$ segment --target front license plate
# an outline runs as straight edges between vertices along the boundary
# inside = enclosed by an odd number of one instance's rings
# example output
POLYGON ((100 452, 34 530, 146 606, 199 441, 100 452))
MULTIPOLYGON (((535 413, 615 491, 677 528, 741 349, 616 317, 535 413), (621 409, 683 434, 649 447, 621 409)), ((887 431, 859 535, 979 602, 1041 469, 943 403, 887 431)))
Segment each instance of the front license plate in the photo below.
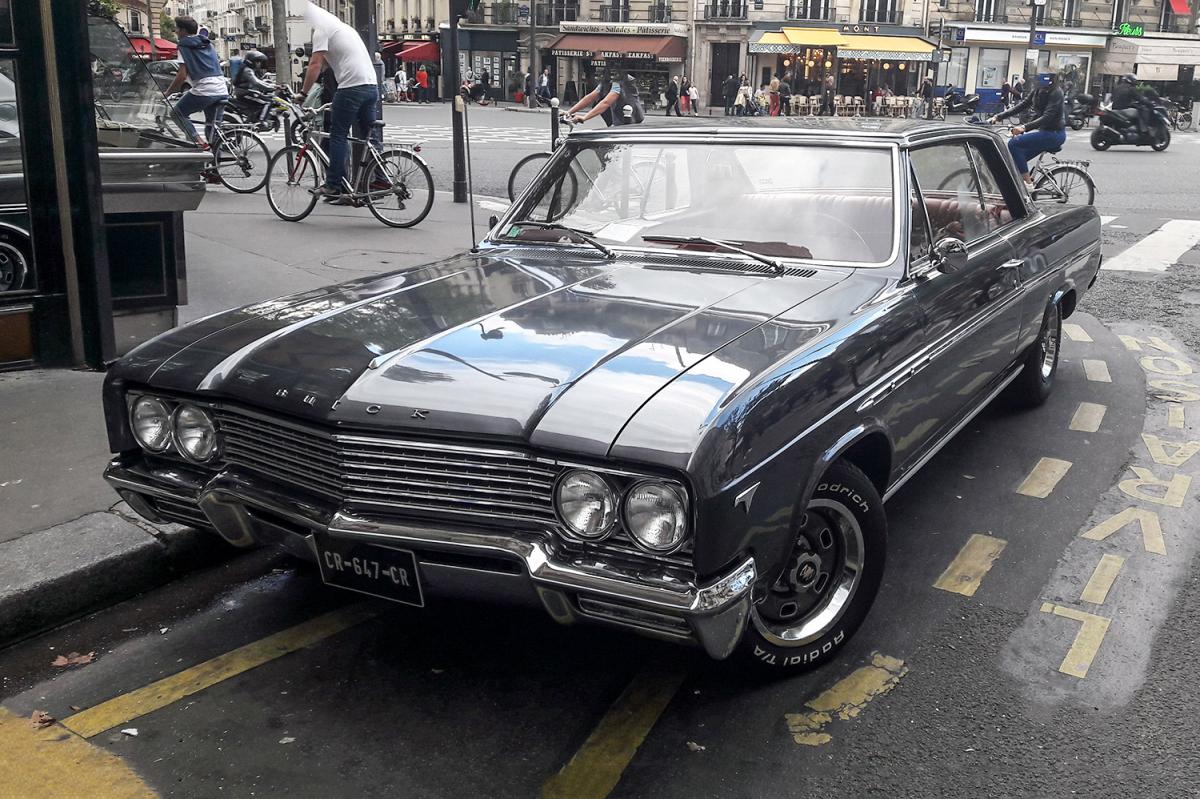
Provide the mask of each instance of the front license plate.
POLYGON ((422 608, 424 604, 415 555, 411 551, 362 542, 318 537, 317 542, 318 562, 322 578, 326 584, 422 608))

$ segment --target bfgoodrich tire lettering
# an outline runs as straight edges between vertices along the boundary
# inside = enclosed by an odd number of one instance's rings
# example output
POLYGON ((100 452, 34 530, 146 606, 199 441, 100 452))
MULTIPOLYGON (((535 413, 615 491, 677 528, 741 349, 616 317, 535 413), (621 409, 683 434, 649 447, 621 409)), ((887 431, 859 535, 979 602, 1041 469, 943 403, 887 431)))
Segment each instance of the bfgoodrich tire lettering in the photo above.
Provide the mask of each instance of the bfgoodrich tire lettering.
POLYGON ((822 477, 802 517, 797 522, 794 548, 764 599, 756 604, 742 642, 742 655, 760 667, 783 675, 813 668, 829 660, 857 630, 874 602, 883 573, 886 555, 887 527, 882 500, 871 481, 854 465, 837 461, 822 477))

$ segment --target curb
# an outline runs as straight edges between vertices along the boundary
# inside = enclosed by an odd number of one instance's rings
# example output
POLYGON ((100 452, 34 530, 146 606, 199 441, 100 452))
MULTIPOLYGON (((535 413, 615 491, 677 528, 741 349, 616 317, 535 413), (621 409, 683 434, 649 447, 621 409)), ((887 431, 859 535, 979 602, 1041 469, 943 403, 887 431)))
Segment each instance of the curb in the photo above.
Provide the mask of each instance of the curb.
POLYGON ((174 580, 186 573, 218 564, 239 552, 212 533, 176 525, 155 526, 138 518, 123 502, 108 510, 86 514, 80 518, 0 544, 0 646, 5 646, 174 580))

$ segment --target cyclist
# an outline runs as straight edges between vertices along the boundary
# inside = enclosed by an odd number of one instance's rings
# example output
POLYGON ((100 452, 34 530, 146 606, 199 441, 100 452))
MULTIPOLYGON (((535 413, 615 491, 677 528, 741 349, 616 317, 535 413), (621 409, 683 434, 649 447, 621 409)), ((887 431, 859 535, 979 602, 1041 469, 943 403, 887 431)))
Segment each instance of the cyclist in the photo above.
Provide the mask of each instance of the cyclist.
POLYGON ((1029 169, 1028 160, 1041 153, 1059 150, 1066 140, 1064 97, 1057 74, 1052 71, 1049 76, 1049 83, 1033 90, 1019 103, 989 118, 987 123, 994 124, 1001 119, 1018 114, 1031 107, 1035 116, 1025 124, 1012 127, 1013 136, 1008 143, 1008 148, 1018 169, 1026 183, 1032 183, 1029 169))
POLYGON ((266 54, 256 50, 250 50, 244 53, 242 63, 233 80, 234 95, 247 107, 257 109, 253 116, 256 120, 262 117, 262 112, 270 103, 269 97, 275 92, 277 86, 260 78, 260 73, 264 71, 267 60, 266 54))
POLYGON ((215 127, 222 122, 224 104, 230 100, 215 46, 207 37, 199 35, 197 22, 191 16, 179 16, 174 18, 179 35, 179 54, 183 62, 166 92, 168 96, 177 92, 184 82, 190 79, 191 87, 178 101, 175 107, 184 128, 202 148, 207 148, 215 127), (199 135, 188 116, 202 110, 205 116, 205 135, 199 135))
POLYGON ((606 70, 601 80, 594 89, 582 98, 567 113, 577 125, 597 116, 602 116, 609 126, 641 123, 645 117, 645 111, 639 97, 634 78, 627 74, 620 78, 614 78, 611 72, 606 70), (582 109, 594 104, 592 108, 584 113, 579 113, 582 109), (630 109, 630 113, 626 116, 625 108, 630 109))

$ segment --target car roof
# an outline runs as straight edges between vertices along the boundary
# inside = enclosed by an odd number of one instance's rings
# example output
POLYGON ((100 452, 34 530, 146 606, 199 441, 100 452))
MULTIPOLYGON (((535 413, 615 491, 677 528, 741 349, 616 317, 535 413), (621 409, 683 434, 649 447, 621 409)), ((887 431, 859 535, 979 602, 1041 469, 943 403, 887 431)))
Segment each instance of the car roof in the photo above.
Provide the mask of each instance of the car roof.
POLYGON ((580 128, 572 133, 572 138, 604 138, 608 136, 665 135, 683 137, 770 137, 811 139, 816 141, 833 140, 844 142, 890 142, 904 146, 950 135, 976 135, 987 129, 982 126, 933 120, 880 118, 794 117, 725 117, 672 119, 647 117, 643 124, 588 130, 580 128))

